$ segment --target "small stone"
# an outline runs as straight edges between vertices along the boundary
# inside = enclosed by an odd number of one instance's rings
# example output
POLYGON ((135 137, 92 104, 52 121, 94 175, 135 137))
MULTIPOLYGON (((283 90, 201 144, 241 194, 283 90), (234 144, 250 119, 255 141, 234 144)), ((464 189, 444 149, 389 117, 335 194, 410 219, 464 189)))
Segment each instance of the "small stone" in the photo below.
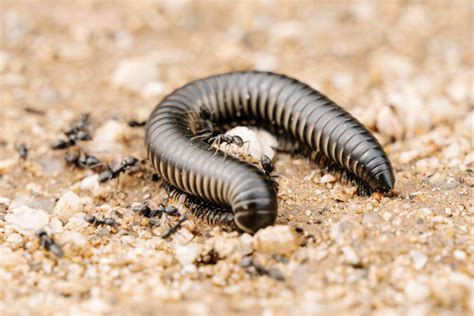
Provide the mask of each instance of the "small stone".
POLYGON ((7 269, 17 267, 21 265, 26 263, 26 259, 20 254, 17 252, 13 252, 11 248, 4 247, 0 247, 0 267, 3 268, 7 269))
POLYGON ((463 261, 466 260, 467 256, 466 252, 465 252, 462 250, 456 249, 453 253, 454 258, 459 261, 463 261))
POLYGON ((14 157, 12 158, 10 158, 3 160, 0 161, 0 174, 4 174, 9 172, 13 170, 17 165, 18 159, 14 157))
POLYGON ((240 240, 237 238, 233 238, 217 237, 214 243, 214 248, 215 250, 218 254, 220 258, 225 258, 233 254, 234 253, 239 252, 241 247, 240 240))
POLYGON ((352 247, 348 246, 343 246, 341 249, 344 257, 344 261, 349 264, 352 265, 356 265, 360 264, 360 259, 352 247))
POLYGON ((403 127, 399 119, 394 112, 391 107, 385 105, 379 112, 377 116, 376 123, 377 130, 383 135, 395 140, 401 139, 403 136, 404 130, 403 132, 403 127))
POLYGON ((431 216, 433 213, 431 208, 422 208, 419 210, 423 215, 427 216, 431 216))
POLYGON ((7 69, 8 64, 10 60, 10 56, 7 52, 3 51, 0 51, 0 72, 2 72, 6 69, 7 69))
POLYGON ((83 207, 80 199, 74 192, 68 191, 60 198, 56 205, 54 209, 54 214, 58 216, 63 222, 67 222, 74 214, 82 211, 83 207))
POLYGON ((146 84, 141 91, 141 95, 145 98, 155 98, 159 96, 163 93, 165 85, 160 81, 153 81, 146 84))
POLYGON ((253 243, 254 239, 253 238, 250 234, 246 233, 245 233, 240 236, 240 240, 243 254, 246 255, 252 253, 253 249, 253 243))
POLYGON ((11 202, 11 200, 9 198, 5 197, 0 197, 0 205, 4 207, 6 209, 8 208, 11 202))
POLYGON ((283 255, 291 253, 298 248, 298 236, 294 228, 285 225, 278 225, 276 226, 271 226, 260 230, 255 234, 254 239, 254 246, 256 250, 261 251, 267 253, 275 254, 279 254, 283 255))
POLYGON ((96 130, 92 141, 89 146, 90 150, 96 153, 102 153, 106 152, 111 153, 121 154, 124 148, 122 142, 126 140, 128 135, 129 131, 126 125, 115 120, 112 119, 107 121, 96 130))
POLYGON ((64 242, 71 243, 74 247, 82 249, 86 248, 88 244, 88 240, 85 236, 78 232, 70 231, 66 231, 63 236, 64 242))
POLYGON ((23 229, 24 230, 28 231, 33 230, 35 231, 47 225, 49 221, 47 213, 41 210, 33 209, 25 205, 14 208, 13 213, 6 214, 5 218, 6 222, 10 224, 14 225, 19 228, 20 233, 24 233, 23 229))
POLYGON ((410 255, 414 265, 414 268, 417 270, 422 270, 428 261, 428 258, 424 254, 419 252, 420 251, 412 250, 410 251, 410 255))
POLYGON ((177 232, 174 236, 174 240, 183 245, 187 244, 193 240, 194 236, 189 230, 185 228, 181 228, 178 233, 177 232))
POLYGON ((409 281, 408 281, 404 289, 405 294, 408 300, 412 301, 413 302, 421 302, 423 301, 429 296, 430 292, 429 288, 427 286, 420 282, 415 280, 411 280, 409 281))
POLYGON ((196 243, 189 243, 191 244, 183 245, 177 245, 174 249, 176 257, 179 263, 184 266, 191 264, 195 261, 200 254, 201 252, 201 245, 200 245, 196 243))
POLYGON ((14 233, 12 234, 10 234, 6 240, 9 243, 16 245, 20 244, 23 240, 22 236, 20 234, 14 233))
POLYGON ((95 194, 98 193, 100 187, 98 179, 99 179, 99 175, 97 174, 93 174, 81 180, 81 182, 79 184, 79 188, 82 190, 87 190, 95 194))
POLYGON ((321 177, 320 182, 321 183, 323 184, 328 183, 334 183, 336 180, 335 176, 331 174, 325 174, 325 175, 321 177))
POLYGON ((409 150, 411 151, 407 151, 400 153, 400 162, 405 164, 410 162, 417 158, 419 156, 419 152, 415 150, 409 150))
POLYGON ((118 86, 128 89, 128 90, 140 93, 143 88, 149 83, 158 80, 158 69, 156 61, 151 58, 145 56, 140 58, 130 59, 120 61, 115 70, 112 77, 112 82, 118 86))
POLYGON ((392 216, 392 213, 388 212, 384 212, 382 216, 383 219, 388 222, 388 220, 389 222, 392 216))

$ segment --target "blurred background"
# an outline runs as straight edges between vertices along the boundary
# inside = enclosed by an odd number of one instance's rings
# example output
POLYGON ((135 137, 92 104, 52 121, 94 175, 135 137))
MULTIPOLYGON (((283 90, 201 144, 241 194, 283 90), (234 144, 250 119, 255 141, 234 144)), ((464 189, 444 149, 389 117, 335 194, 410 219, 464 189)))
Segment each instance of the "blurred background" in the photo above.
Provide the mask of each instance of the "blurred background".
MULTIPOLYGON (((231 314, 363 314, 390 315, 467 314, 474 309, 472 278, 474 271, 472 222, 473 167, 473 117, 474 9, 470 0, 401 1, 389 0, 284 1, 84 0, 0 0, 0 196, 0 311, 9 314, 36 313, 38 306, 45 305, 44 313, 100 314, 113 312, 151 314, 161 310, 201 315, 220 312, 231 314), (98 234, 86 225, 59 220, 53 206, 66 189, 75 190, 82 198, 85 213, 109 212, 112 207, 136 221, 128 206, 139 196, 163 194, 158 185, 134 181, 121 187, 96 185, 91 192, 73 186, 91 173, 65 166, 63 153, 52 152, 50 146, 80 113, 91 112, 96 132, 88 150, 99 152, 105 147, 115 150, 112 160, 131 154, 144 159, 143 130, 130 130, 126 124, 129 119, 145 120, 162 97, 189 81, 222 72, 253 69, 279 72, 308 83, 350 111, 376 134, 387 150, 397 174, 399 197, 379 201, 373 198, 346 197, 341 186, 320 182, 306 161, 283 156, 277 164, 281 195, 279 224, 303 226, 314 238, 315 242, 281 258, 254 252, 255 260, 280 269, 287 281, 276 281, 267 276, 249 277, 238 264, 243 254, 237 250, 217 264, 184 271, 177 262, 174 244, 162 242, 147 226, 137 226, 119 234, 98 234), (19 232, 2 217, 24 202, 48 213, 49 226, 70 257, 57 262, 40 250, 34 235, 19 232), (17 146, 24 142, 30 150, 29 160, 18 169, 17 146)), ((197 225, 194 242, 199 249, 209 246, 208 227, 197 225)), ((226 246, 243 243, 244 238, 211 230, 214 240, 224 238, 226 246)))

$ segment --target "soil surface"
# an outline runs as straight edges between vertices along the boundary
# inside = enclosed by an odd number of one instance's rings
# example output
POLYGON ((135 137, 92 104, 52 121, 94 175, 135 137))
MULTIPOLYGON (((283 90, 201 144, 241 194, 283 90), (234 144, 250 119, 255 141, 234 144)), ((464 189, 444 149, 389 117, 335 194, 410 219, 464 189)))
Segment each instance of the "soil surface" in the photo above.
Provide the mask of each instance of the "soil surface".
POLYGON ((237 1, 35 1, 1 0, 0 97, 0 315, 188 314, 201 315, 467 315, 474 312, 473 140, 474 100, 473 66, 474 60, 474 11, 472 1, 237 1), (277 226, 266 228, 252 236, 213 227, 189 217, 171 237, 161 238, 180 218, 169 214, 149 219, 133 211, 133 203, 147 202, 152 209, 159 206, 166 194, 146 157, 143 127, 128 127, 128 120, 143 121, 163 96, 191 80, 223 72, 250 69, 266 70, 287 74, 311 85, 347 109, 377 135, 391 159, 397 179, 393 195, 356 196, 353 186, 341 183, 306 159, 279 153, 274 160, 280 186, 277 226), (62 150, 50 149, 58 139, 69 140, 64 133, 85 113, 90 113, 90 126, 76 129, 93 137, 62 150), (107 170, 106 163, 116 169, 125 156, 137 156, 141 161, 115 179, 99 184, 97 173, 107 170), (65 154, 93 155, 104 163, 91 169, 65 163, 65 154), (109 222, 98 226, 85 220, 89 214, 109 222), (26 159, 20 156, 22 143, 28 150, 26 159), (41 239, 36 234, 41 227, 46 230, 41 239))

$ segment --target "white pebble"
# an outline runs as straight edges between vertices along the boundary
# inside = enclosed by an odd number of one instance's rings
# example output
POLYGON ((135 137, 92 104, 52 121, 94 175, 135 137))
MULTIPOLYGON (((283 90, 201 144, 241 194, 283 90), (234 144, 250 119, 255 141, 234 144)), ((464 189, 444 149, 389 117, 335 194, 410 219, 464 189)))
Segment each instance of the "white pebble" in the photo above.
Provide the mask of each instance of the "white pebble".
POLYGON ((405 164, 410 162, 417 158, 419 154, 418 151, 414 150, 409 150, 411 151, 407 151, 400 153, 400 162, 405 164))
POLYGON ((196 243, 191 243, 187 245, 177 245, 174 249, 176 257, 179 263, 184 266, 193 263, 197 258, 200 254, 201 250, 201 245, 200 245, 196 243))
POLYGON ((145 85, 141 91, 141 95, 145 98, 155 98, 159 96, 163 93, 165 87, 163 83, 160 81, 151 81, 145 85))
POLYGON ((132 91, 139 92, 149 83, 158 80, 158 70, 156 62, 153 58, 141 57, 141 58, 122 60, 117 66, 112 77, 112 82, 117 85, 132 91))
POLYGON ((388 212, 384 212, 382 218, 386 221, 388 222, 388 220, 389 222, 392 216, 392 213, 388 212))
POLYGON ((4 197, 0 197, 0 205, 4 205, 7 209, 8 208, 11 202, 12 201, 8 198, 4 197))
POLYGON ((3 160, 0 161, 0 174, 3 174, 11 171, 15 167, 17 166, 17 158, 15 157, 11 158, 10 158, 3 160))
POLYGON ((266 253, 277 254, 288 254, 292 252, 297 249, 298 245, 298 238, 297 234, 293 228, 289 226, 283 225, 279 225, 275 226, 270 226, 266 228, 260 230, 255 234, 254 239, 254 246, 256 250, 261 251, 266 253))
POLYGON ((49 221, 47 213, 41 210, 33 209, 25 205, 23 205, 14 209, 13 213, 7 214, 5 217, 6 222, 13 225, 17 226, 20 230, 21 234, 24 230, 37 230, 47 225, 49 221))
POLYGON ((79 188, 82 190, 87 190, 93 193, 97 193, 99 189, 99 180, 98 182, 99 175, 97 174, 93 174, 81 180, 81 181, 79 184, 79 188))
POLYGON ((248 254, 252 253, 253 249, 253 237, 249 234, 245 233, 240 236, 240 240, 243 254, 247 255, 248 254))
POLYGON ((356 265, 360 263, 360 259, 352 247, 348 246, 343 246, 341 249, 344 257, 344 261, 349 264, 354 265, 356 265))
POLYGON ((404 289, 405 294, 408 300, 412 301, 413 302, 421 302, 423 301, 429 296, 430 292, 429 288, 419 281, 411 280, 409 281, 408 281, 404 289))
POLYGON ((391 107, 385 105, 379 112, 377 116, 376 123, 377 130, 383 135, 397 140, 402 138, 404 130, 402 125, 399 119, 394 112, 391 107))
POLYGON ((21 235, 16 233, 12 233, 7 237, 6 241, 9 243, 16 245, 20 244, 23 240, 22 236, 21 235))
POLYGON ((458 249, 453 252, 453 255, 456 260, 463 261, 467 258, 467 254, 462 250, 461 250, 458 249))
POLYGON ((320 183, 324 184, 327 183, 334 183, 336 180, 335 176, 331 174, 325 174, 322 178, 321 176, 320 183))
POLYGON ((58 216, 63 222, 67 222, 74 214, 82 211, 83 207, 80 199, 74 192, 68 191, 60 198, 56 205, 54 209, 54 214, 58 216))
POLYGON ((90 144, 89 148, 92 152, 97 153, 107 152, 112 153, 121 153, 123 150, 123 145, 121 144, 127 137, 129 131, 125 125, 115 120, 108 120, 95 131, 94 138, 90 144))
POLYGON ((410 253, 410 255, 414 265, 414 268, 417 270, 422 270, 428 261, 428 258, 422 253, 415 250, 411 250, 410 253))

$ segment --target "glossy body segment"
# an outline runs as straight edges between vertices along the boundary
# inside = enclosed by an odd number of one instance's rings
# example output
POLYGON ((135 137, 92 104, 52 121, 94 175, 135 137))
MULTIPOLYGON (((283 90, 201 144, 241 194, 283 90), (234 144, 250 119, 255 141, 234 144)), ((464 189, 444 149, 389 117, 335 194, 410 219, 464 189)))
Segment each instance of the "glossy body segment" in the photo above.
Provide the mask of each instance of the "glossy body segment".
POLYGON ((233 124, 252 124, 272 130, 280 136, 292 138, 309 150, 318 153, 348 171, 373 191, 386 192, 393 188, 395 179, 389 159, 376 139, 363 125, 344 110, 319 92, 296 80, 282 75, 264 72, 236 72, 209 77, 190 83, 168 95, 153 111, 147 123, 146 141, 149 157, 155 167, 167 182, 186 193, 205 199, 213 204, 231 207, 237 227, 248 232, 253 232, 274 222, 277 215, 277 205, 276 192, 271 180, 254 166, 221 153, 216 154, 204 140, 193 138, 208 119, 217 126, 233 124))

